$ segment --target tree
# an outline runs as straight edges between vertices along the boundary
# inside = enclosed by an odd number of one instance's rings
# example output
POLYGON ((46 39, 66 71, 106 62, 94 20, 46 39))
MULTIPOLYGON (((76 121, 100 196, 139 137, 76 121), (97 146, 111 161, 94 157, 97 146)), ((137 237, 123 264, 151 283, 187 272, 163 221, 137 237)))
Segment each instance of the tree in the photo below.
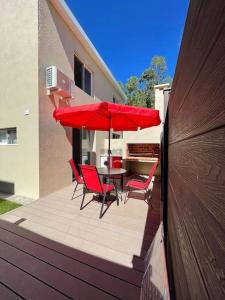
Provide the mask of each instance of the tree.
POLYGON ((167 66, 165 57, 161 56, 153 56, 151 60, 150 66, 144 70, 140 77, 132 76, 128 79, 124 86, 120 81, 120 85, 126 94, 128 99, 128 105, 140 106, 145 107, 152 107, 154 103, 154 85, 168 82, 171 83, 171 78, 167 74, 167 66))
POLYGON ((151 61, 151 63, 150 67, 153 71, 155 74, 155 78, 156 84, 159 84, 165 82, 167 67, 166 61, 165 57, 161 56, 154 56, 151 61))

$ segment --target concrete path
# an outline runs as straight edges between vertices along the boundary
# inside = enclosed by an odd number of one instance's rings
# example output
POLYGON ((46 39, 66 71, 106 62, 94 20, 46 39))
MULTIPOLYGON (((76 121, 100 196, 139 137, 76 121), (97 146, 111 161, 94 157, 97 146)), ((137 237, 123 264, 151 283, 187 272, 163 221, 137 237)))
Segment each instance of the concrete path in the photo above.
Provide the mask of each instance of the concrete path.
POLYGON ((17 195, 8 194, 2 193, 0 191, 0 198, 12 201, 22 205, 27 205, 35 201, 37 200, 35 199, 29 198, 17 195))

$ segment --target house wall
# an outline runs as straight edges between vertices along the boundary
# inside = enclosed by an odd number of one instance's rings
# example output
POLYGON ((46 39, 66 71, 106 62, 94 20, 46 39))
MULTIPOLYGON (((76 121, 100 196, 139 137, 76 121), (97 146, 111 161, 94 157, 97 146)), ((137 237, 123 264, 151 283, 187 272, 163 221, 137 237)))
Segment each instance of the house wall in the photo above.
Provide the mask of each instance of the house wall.
MULTIPOLYGON (((112 152, 120 149, 122 152, 122 157, 125 159, 127 155, 127 143, 156 143, 160 144, 160 140, 163 129, 164 122, 165 118, 165 106, 164 89, 168 88, 170 84, 162 84, 154 86, 155 94, 155 109, 158 109, 160 114, 161 123, 159 126, 148 128, 142 130, 136 131, 123 131, 123 139, 111 139, 111 146, 112 152)), ((148 174, 150 169, 154 162, 150 162, 146 163, 147 162, 129 161, 125 161, 125 165, 128 170, 134 171, 141 174, 148 174)), ((107 150, 108 139, 105 139, 105 147, 107 150)), ((157 175, 161 174, 160 173, 160 169, 158 166, 157 171, 157 175)))
POLYGON ((123 136, 126 143, 134 143, 132 142, 139 143, 160 143, 160 136, 162 132, 163 128, 164 120, 165 116, 164 107, 164 89, 169 87, 169 84, 162 84, 154 86, 155 98, 155 104, 154 108, 158 110, 159 110, 160 118, 162 122, 159 126, 148 128, 135 132, 127 132, 125 131, 123 136))
POLYGON ((19 6, 17 0, 0 0, 0 7, 1 11, 0 40, 1 49, 0 54, 0 78, 1 86, 0 109, 0 128, 17 127, 17 145, 0 145, 0 185, 3 190, 6 182, 12 183, 16 194, 38 199, 39 193, 39 161, 38 154, 39 150, 38 111, 38 41, 37 37, 38 33, 38 2, 34 0, 23 0, 19 1, 19 6), (29 115, 24 115, 27 108, 29 111, 29 115))
POLYGON ((225 0, 212 1, 192 0, 190 5, 174 80, 170 97, 168 114, 169 118, 168 151, 168 181, 167 188, 168 192, 167 239, 167 253, 170 258, 170 274, 173 269, 175 294, 172 299, 225 299, 225 283, 224 279, 225 261, 224 251, 225 247, 225 133, 225 55, 224 47, 225 43, 225 0))
MULTIPOLYGON (((67 161, 72 157, 71 136, 71 129, 62 127, 60 124, 55 122, 52 117, 53 110, 57 107, 90 103, 94 103, 100 99, 112 101, 114 94, 118 100, 122 98, 114 88, 111 83, 106 77, 103 72, 94 61, 68 26, 49 1, 43 0, 39 0, 39 124, 40 146, 40 196, 44 195, 71 184, 71 171, 67 161), (81 61, 89 67, 94 74, 94 97, 91 97, 78 88, 76 88, 76 99, 70 103, 66 103, 57 99, 51 99, 46 95, 45 82, 45 68, 50 65, 55 65, 72 80, 74 79, 74 52, 78 55, 81 61)), ((99 163, 99 153, 100 149, 104 144, 104 138, 107 133, 96 133, 93 150, 97 151, 97 163, 99 163)))

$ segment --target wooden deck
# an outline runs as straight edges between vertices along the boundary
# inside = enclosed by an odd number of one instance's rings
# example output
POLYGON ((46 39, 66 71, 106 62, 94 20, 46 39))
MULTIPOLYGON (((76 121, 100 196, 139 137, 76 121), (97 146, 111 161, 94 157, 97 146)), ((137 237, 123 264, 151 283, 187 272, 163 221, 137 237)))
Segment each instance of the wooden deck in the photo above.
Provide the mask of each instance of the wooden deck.
POLYGON ((132 198, 124 205, 121 201, 119 208, 114 202, 109 208, 101 220, 98 218, 100 207, 97 202, 90 202, 81 212, 79 209, 80 201, 79 190, 76 199, 71 200, 72 186, 41 199, 31 204, 17 209, 1 216, 0 225, 0 299, 92 299, 139 299, 144 265, 144 257, 159 225, 159 183, 154 183, 152 204, 153 209, 143 201, 132 198))

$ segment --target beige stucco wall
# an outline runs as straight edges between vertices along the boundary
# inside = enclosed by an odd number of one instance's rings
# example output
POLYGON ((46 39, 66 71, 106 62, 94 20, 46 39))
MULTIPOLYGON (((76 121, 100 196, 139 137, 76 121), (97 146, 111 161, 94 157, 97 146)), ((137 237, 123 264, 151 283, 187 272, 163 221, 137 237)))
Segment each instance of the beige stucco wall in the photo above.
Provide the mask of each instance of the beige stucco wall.
POLYGON ((158 126, 145 129, 135 132, 124 132, 123 138, 125 143, 160 143, 160 136, 162 132, 163 128, 164 116, 164 94, 163 92, 164 88, 168 88, 170 84, 162 84, 154 87, 155 93, 155 109, 158 109, 160 114, 161 124, 158 126))
POLYGON ((39 197, 39 168, 38 151, 39 147, 38 132, 38 43, 37 35, 38 25, 38 2, 35 0, 20 0, 18 6, 18 0, 0 0, 1 17, 0 26, 0 43, 1 47, 0 54, 0 80, 1 86, 0 109, 0 128, 17 127, 17 145, 0 145, 0 181, 5 182, 10 182, 15 184, 15 193, 19 195, 35 198, 39 197), (25 109, 29 109, 29 115, 24 115, 25 109))
MULTIPOLYGON (((117 139, 111 140, 111 146, 112 152, 121 149, 123 158, 126 158, 127 153, 127 143, 160 143, 160 139, 163 128, 164 121, 165 115, 165 110, 164 108, 165 104, 164 93, 164 89, 169 87, 169 84, 162 84, 154 87, 155 93, 155 109, 158 109, 160 114, 161 124, 158 126, 141 130, 140 131, 128 132, 124 131, 122 139, 117 139)), ((126 167, 132 171, 143 174, 148 174, 149 170, 151 166, 151 163, 139 162, 127 162, 126 167)), ((108 139, 105 139, 105 148, 109 147, 108 146, 108 139)))
MULTIPOLYGON (((113 95, 119 100, 120 97, 109 81, 90 56, 86 51, 77 38, 48 1, 44 0, 39 0, 39 124, 40 146, 40 196, 44 195, 70 184, 71 182, 71 171, 69 167, 68 162, 72 155, 71 138, 71 129, 63 128, 60 124, 55 122, 52 118, 52 114, 55 107, 67 105, 76 105, 95 102, 99 99, 104 99, 112 101, 113 95), (76 90, 76 99, 68 104, 63 101, 58 101, 58 99, 51 99, 46 95, 45 82, 45 68, 50 65, 55 65, 70 78, 74 79, 74 53, 76 53, 79 57, 92 71, 94 75, 94 97, 90 97, 78 88, 76 90)), ((97 164, 99 164, 99 152, 104 143, 105 133, 97 133, 95 134, 94 149, 97 153, 97 164)))

